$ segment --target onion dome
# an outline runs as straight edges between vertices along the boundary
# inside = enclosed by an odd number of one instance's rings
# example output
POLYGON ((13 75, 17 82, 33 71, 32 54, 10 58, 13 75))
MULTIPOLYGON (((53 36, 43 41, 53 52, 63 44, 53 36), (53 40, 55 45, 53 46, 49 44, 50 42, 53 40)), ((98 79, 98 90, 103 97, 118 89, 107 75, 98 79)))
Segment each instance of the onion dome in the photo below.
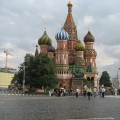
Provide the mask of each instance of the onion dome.
POLYGON ((74 50, 77 51, 84 51, 85 49, 85 47, 80 40, 79 40, 77 44, 75 45, 74 50))
POLYGON ((56 34, 55 39, 58 40, 68 40, 69 38, 69 34, 62 28, 61 27, 61 31, 56 34))
POLYGON ((54 52, 55 50, 55 49, 52 45, 51 43, 49 47, 48 45, 47 52, 54 52))
POLYGON ((45 30, 43 35, 41 35, 43 36, 38 39, 38 44, 41 45, 50 45, 51 44, 51 40, 48 36, 46 32, 46 30, 45 30))
POLYGON ((94 42, 95 40, 94 36, 93 36, 89 30, 88 31, 88 32, 86 36, 84 38, 84 42, 94 42))
POLYGON ((73 6, 72 2, 70 0, 67 5, 69 6, 73 6))

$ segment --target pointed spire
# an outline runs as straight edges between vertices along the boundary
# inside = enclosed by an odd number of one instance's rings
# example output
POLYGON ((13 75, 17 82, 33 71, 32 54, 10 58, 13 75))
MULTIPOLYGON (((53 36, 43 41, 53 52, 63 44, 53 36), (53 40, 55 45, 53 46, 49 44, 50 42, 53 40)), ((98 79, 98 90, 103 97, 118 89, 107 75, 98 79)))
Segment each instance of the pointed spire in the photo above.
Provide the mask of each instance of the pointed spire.
POLYGON ((38 52, 38 45, 36 45, 35 57, 36 55, 37 57, 39 53, 38 52))
POLYGON ((88 31, 90 31, 90 28, 88 26, 88 31))
POLYGON ((63 28, 69 33, 70 39, 68 40, 74 40, 72 39, 77 40, 78 40, 77 33, 77 28, 74 22, 74 20, 72 14, 72 6, 73 6, 71 1, 69 1, 68 5, 67 3, 68 7, 68 12, 65 23, 64 22, 64 27, 63 28), (74 39, 73 37, 72 33, 73 35, 74 33, 74 39))
POLYGON ((44 31, 46 31, 46 27, 45 26, 44 31))
POLYGON ((74 22, 72 14, 72 5, 71 1, 69 1, 68 6, 68 13, 65 24, 70 24, 74 25, 74 22))
POLYGON ((64 19, 62 19, 62 24, 61 25, 63 29, 64 23, 64 19))

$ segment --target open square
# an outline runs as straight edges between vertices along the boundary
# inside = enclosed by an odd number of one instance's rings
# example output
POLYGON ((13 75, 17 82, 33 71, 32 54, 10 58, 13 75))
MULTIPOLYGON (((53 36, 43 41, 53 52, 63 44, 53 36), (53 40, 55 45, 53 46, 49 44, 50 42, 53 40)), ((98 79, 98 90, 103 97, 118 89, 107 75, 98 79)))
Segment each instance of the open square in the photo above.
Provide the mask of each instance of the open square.
POLYGON ((120 107, 120 103, 119 105, 120 97, 120 96, 114 97, 116 96, 105 96, 105 98, 100 98, 99 96, 95 97, 97 98, 91 97, 91 100, 88 100, 87 97, 85 99, 82 95, 77 98, 74 96, 59 97, 37 96, 26 96, 6 95, 0 95, 0 120, 48 120, 46 119, 53 120, 92 120, 96 119, 103 120, 101 119, 108 120, 112 120, 110 119, 119 120, 120 118, 120 113, 119 115, 120 107))

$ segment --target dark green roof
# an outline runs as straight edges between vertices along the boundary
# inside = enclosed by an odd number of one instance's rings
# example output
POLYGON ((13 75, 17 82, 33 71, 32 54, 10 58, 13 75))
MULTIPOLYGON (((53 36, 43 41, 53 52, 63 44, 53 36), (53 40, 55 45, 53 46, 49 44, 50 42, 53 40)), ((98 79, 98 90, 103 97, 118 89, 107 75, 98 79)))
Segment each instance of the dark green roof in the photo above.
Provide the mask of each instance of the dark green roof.
POLYGON ((86 72, 94 72, 93 66, 91 62, 90 62, 88 66, 87 67, 86 72))
POLYGON ((51 40, 48 36, 46 32, 46 30, 45 30, 43 35, 41 35, 43 36, 38 39, 38 44, 41 45, 50 45, 51 44, 51 40))

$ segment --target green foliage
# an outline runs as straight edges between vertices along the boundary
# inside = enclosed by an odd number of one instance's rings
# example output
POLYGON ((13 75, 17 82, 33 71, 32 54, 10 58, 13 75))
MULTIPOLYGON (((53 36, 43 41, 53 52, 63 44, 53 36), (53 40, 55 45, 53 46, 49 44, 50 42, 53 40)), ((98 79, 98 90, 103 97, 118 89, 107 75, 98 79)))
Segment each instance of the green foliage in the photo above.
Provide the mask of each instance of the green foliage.
POLYGON ((11 84, 15 84, 13 83, 17 82, 18 78, 18 75, 16 73, 12 79, 11 84))
POLYGON ((100 79, 100 85, 102 85, 102 84, 106 87, 111 87, 111 85, 112 85, 110 81, 110 77, 108 73, 106 72, 108 71, 103 71, 100 79))
POLYGON ((87 86, 87 81, 88 83, 87 79, 84 79, 83 82, 84 87, 86 84, 87 86))
MULTIPOLYGON (((55 74, 56 70, 56 67, 54 61, 49 58, 46 54, 39 54, 38 56, 34 56, 30 54, 26 54, 25 58, 25 62, 21 64, 19 68, 19 71, 17 77, 17 82, 20 84, 22 84, 23 76, 24 72, 23 68, 23 64, 25 65, 25 85, 30 85, 31 87, 33 86, 37 88, 41 88, 42 86, 47 87, 47 86, 51 88, 55 87, 59 81, 59 80, 55 74)), ((13 80, 14 82, 14 79, 13 80)))

